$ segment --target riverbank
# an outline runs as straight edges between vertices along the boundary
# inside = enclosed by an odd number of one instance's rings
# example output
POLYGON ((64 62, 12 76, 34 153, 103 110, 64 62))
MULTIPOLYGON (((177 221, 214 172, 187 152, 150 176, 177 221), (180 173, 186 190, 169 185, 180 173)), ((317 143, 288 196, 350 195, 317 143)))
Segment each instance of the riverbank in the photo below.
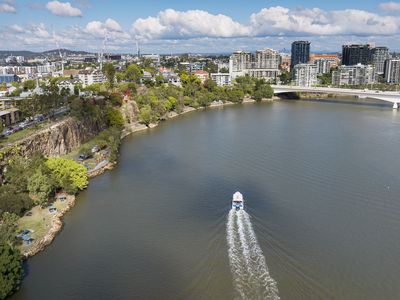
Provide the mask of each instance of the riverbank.
POLYGON ((51 243, 62 228, 62 218, 66 212, 70 210, 75 204, 76 196, 64 194, 58 194, 54 202, 51 207, 56 209, 56 211, 51 213, 48 207, 43 208, 39 206, 34 207, 24 216, 18 220, 18 227, 22 230, 29 230, 31 241, 22 243, 20 247, 21 254, 26 258, 31 257, 45 249, 45 247, 51 243))
MULTIPOLYGON (((64 194, 58 194, 56 200, 52 205, 57 209, 57 213, 50 213, 48 208, 35 207, 30 210, 31 215, 29 214, 19 219, 18 226, 20 230, 30 230, 33 241, 31 244, 21 244, 20 249, 22 254, 25 258, 29 258, 42 251, 54 240, 57 234, 61 231, 63 224, 62 220, 64 215, 75 205, 76 197, 72 195, 66 195, 66 200, 60 202, 60 197, 64 194)), ((149 126, 136 122, 132 124, 120 133, 122 139, 134 133, 144 131, 158 126, 161 121, 149 124, 149 126)), ((104 159, 104 164, 97 168, 95 168, 87 173, 89 179, 96 177, 113 168, 119 161, 113 162, 104 159)), ((205 108, 184 107, 183 111, 179 114, 175 112, 169 112, 164 121, 178 117, 185 114, 197 111, 203 111, 207 109, 205 108)), ((234 105, 239 103, 227 102, 213 102, 208 108, 217 108, 234 105)), ((256 101, 250 98, 245 98, 241 104, 257 103, 256 101)), ((265 99, 261 102, 270 102, 277 99, 265 99)))

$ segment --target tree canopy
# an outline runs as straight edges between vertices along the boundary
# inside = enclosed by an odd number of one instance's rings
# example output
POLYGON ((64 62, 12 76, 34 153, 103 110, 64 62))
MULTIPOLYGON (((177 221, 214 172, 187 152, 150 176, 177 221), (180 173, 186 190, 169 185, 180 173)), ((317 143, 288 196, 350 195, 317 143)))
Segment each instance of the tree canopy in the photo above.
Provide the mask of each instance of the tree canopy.
POLYGON ((50 157, 46 162, 46 164, 51 171, 54 177, 55 183, 57 187, 65 189, 67 193, 74 194, 79 190, 86 188, 88 184, 88 178, 86 174, 86 168, 73 160, 57 157, 50 157))
POLYGON ((2 243, 4 244, 0 244, 0 299, 4 299, 17 289, 22 279, 23 272, 21 255, 18 250, 7 243, 2 243))

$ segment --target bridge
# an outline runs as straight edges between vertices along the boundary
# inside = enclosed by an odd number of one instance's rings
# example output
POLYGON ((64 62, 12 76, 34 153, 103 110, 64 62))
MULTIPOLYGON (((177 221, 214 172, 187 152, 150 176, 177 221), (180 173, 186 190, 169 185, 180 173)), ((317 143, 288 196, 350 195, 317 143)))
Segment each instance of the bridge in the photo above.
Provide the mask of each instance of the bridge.
POLYGON ((294 92, 319 93, 328 94, 335 94, 351 96, 356 96, 359 98, 368 98, 375 99, 388 102, 393 103, 393 109, 398 109, 400 102, 400 92, 388 91, 384 91, 364 89, 347 89, 343 88, 321 87, 303 87, 299 86, 279 85, 272 85, 275 94, 294 92))

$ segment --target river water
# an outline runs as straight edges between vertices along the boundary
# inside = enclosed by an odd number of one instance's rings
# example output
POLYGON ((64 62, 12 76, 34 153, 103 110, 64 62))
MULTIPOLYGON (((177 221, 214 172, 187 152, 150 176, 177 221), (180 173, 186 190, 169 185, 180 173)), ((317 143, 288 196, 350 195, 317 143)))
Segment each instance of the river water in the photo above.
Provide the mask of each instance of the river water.
MULTIPOLYGON (((358 106, 349 104, 283 101, 269 104, 249 104, 191 113, 164 123, 154 129, 128 137, 122 145, 119 163, 114 169, 92 180, 88 189, 79 195, 76 206, 65 217, 65 226, 51 246, 28 262, 28 272, 21 289, 12 299, 231 299, 238 298, 227 243, 227 224, 232 194, 238 190, 245 196, 247 216, 256 237, 258 255, 265 265, 281 299, 399 299, 400 291, 400 156, 400 114, 387 107, 358 106)), ((239 244, 249 234, 237 235, 239 244)))

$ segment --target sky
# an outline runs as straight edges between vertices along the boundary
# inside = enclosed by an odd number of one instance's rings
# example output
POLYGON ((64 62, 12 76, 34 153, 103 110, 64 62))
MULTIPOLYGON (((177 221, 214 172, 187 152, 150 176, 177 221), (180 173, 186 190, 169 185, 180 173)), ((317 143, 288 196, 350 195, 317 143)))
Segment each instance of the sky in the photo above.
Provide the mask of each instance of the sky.
POLYGON ((50 0, 0 0, 0 50, 25 50, 40 51, 61 48, 99 52, 105 47, 105 52, 136 53, 137 43, 142 53, 227 53, 237 50, 253 50, 267 48, 289 51, 291 43, 295 40, 310 40, 312 52, 332 52, 341 51, 342 44, 355 43, 374 43, 378 46, 387 46, 394 51, 400 51, 400 1, 352 0, 321 1, 267 0, 204 0, 200 1, 156 0, 137 1, 107 0, 50 0))

